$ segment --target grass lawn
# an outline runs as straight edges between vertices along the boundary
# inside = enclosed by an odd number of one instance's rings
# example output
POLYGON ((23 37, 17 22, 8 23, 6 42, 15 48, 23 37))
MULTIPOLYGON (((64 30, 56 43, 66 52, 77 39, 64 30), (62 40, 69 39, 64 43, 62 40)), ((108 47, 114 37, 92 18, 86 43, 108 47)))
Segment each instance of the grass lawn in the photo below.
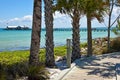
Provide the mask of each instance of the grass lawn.
MULTIPOLYGON (((22 76, 26 76, 30 73, 27 72, 29 72, 28 68, 29 70, 28 63, 30 51, 28 50, 20 50, 18 51, 8 51, 0 52, 0 80, 5 80, 11 78, 11 79, 18 78, 22 76)), ((54 50, 55 57, 58 56, 65 56, 66 52, 66 46, 58 46, 60 47, 55 47, 54 50)), ((40 49, 40 61, 43 62, 45 61, 45 49, 40 49)))

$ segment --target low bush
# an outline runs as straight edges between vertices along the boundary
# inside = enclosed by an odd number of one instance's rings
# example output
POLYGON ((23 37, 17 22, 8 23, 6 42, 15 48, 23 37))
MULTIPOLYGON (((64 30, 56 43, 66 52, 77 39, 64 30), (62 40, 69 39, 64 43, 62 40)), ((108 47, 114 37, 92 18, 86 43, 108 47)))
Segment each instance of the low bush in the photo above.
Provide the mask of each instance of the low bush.
POLYGON ((28 72, 28 74, 29 78, 27 79, 32 80, 48 80, 49 78, 49 74, 48 76, 49 73, 45 67, 46 66, 41 65, 39 66, 30 66, 28 72))
POLYGON ((120 51, 120 37, 118 37, 114 39, 113 40, 111 43, 111 49, 115 51, 120 51))
POLYGON ((22 76, 26 76, 27 74, 28 68, 28 64, 27 63, 29 55, 29 51, 12 51, 8 52, 0 52, 0 63, 1 67, 0 70, 2 73, 1 72, 0 77, 1 75, 0 80, 10 80, 8 79, 14 80, 14 79, 22 76))
MULTIPOLYGON (((27 50, 21 50, 19 51, 8 51, 0 52, 0 80, 9 80, 9 79, 13 80, 17 78, 19 78, 23 76, 28 76, 26 75, 34 74, 34 72, 32 72, 32 69, 35 69, 37 71, 42 71, 43 74, 44 71, 46 72, 45 69, 40 67, 41 68, 31 68, 29 69, 28 63, 29 57, 29 53, 31 53, 27 50)), ((55 56, 65 56, 66 54, 66 46, 59 46, 61 47, 56 47, 54 48, 54 52, 55 56)), ((40 60, 43 64, 45 61, 45 49, 40 49, 40 55, 39 53, 40 57, 39 55, 40 59, 40 60)), ((41 74, 37 75, 38 76, 40 77, 41 75, 39 75, 41 74)), ((40 79, 43 80, 45 79, 40 79)), ((42 74, 42 75, 42 76, 44 75, 42 74)))
POLYGON ((87 43, 85 42, 86 43, 82 43, 81 42, 80 47, 83 48, 87 47, 87 43))

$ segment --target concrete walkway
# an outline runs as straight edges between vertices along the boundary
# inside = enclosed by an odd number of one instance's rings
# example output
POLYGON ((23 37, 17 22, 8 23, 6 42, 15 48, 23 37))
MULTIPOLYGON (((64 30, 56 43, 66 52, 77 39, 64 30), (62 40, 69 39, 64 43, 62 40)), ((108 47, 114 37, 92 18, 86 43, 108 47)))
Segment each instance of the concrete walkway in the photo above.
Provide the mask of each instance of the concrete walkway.
MULTIPOLYGON (((116 63, 120 63, 120 52, 116 52, 114 53, 106 54, 97 56, 93 56, 88 58, 86 56, 86 58, 84 57, 75 61, 76 62, 72 63, 72 68, 69 69, 65 71, 65 70, 61 72, 58 76, 56 76, 55 80, 116 80, 116 76, 115 67, 116 63), (61 74, 64 73, 63 75, 61 74), (62 78, 59 78, 60 77, 62 78)), ((118 80, 120 80, 119 78, 118 80)))

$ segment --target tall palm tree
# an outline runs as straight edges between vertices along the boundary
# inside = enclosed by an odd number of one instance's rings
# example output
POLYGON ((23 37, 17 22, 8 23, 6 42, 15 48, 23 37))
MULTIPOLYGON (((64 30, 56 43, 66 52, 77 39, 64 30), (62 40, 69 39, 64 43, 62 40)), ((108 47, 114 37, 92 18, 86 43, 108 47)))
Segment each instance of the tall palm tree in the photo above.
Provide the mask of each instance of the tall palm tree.
MULTIPOLYGON (((35 67, 39 66, 39 53, 40 43, 40 39, 41 25, 41 0, 34 0, 33 16, 32 30, 31 41, 30 53, 29 60, 29 67, 35 67)), ((28 80, 35 80, 36 78, 36 76, 34 75, 29 75, 28 78, 28 80)))
POLYGON ((44 0, 45 6, 45 18, 46 32, 46 66, 51 67, 55 66, 54 53, 54 48, 53 35, 53 20, 52 7, 52 0, 44 0))
POLYGON ((84 0, 56 0, 55 10, 61 12, 59 13, 67 14, 71 17, 72 21, 72 25, 73 27, 72 32, 73 30, 72 39, 72 61, 74 61, 76 59, 81 57, 80 50, 80 38, 79 34, 80 30, 79 32, 79 26, 81 25, 79 25, 81 14, 82 16, 82 10, 81 12, 82 8, 82 1, 84 0))
POLYGON ((39 53, 40 43, 40 39, 41 25, 41 0, 34 0, 33 16, 32 30, 31 41, 30 54, 29 61, 29 65, 33 66, 37 66, 39 63, 39 53))
POLYGON ((104 1, 100 0, 83 0, 85 1, 84 4, 84 8, 83 8, 85 15, 86 13, 87 21, 87 32, 88 30, 87 35, 87 39, 88 47, 87 56, 92 56, 92 27, 91 22, 93 18, 97 18, 97 19, 99 22, 103 21, 103 16, 105 9, 104 7, 105 3, 104 1))

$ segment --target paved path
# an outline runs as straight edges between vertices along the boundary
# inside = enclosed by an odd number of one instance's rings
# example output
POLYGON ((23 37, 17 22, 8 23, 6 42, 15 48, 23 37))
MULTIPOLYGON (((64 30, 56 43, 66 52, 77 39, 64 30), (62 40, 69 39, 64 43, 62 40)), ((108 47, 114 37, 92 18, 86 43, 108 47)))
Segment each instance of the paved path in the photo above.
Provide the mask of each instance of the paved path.
MULTIPOLYGON (((70 69, 72 70, 67 70, 69 71, 65 74, 64 75, 61 80, 116 80, 115 67, 116 63, 120 63, 120 52, 116 52, 116 53, 107 54, 96 56, 91 57, 87 58, 79 59, 74 62, 75 64, 76 65, 72 68, 70 69)), ((58 77, 60 76, 62 75, 58 75, 58 77)), ((58 80, 57 77, 56 80, 58 80)), ((120 80, 119 78, 118 80, 120 80)))

